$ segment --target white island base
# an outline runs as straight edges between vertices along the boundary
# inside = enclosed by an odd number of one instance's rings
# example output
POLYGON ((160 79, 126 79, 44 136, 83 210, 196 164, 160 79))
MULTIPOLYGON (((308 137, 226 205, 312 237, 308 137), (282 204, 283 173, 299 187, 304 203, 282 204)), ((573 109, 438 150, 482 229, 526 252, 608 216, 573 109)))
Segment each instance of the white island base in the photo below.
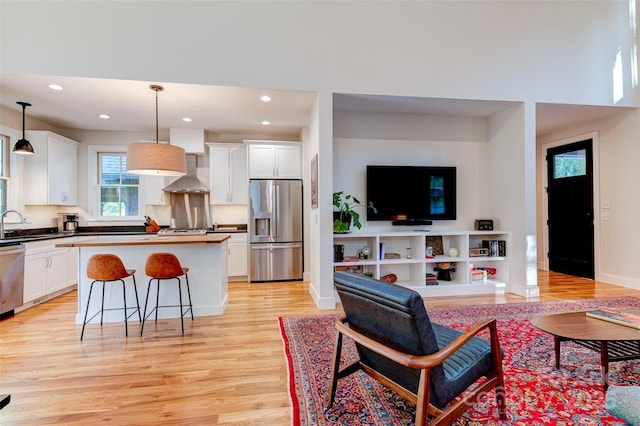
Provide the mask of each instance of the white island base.
MULTIPOLYGON (((113 254, 119 256, 127 269, 136 269, 135 273, 141 316, 144 311, 149 279, 145 274, 145 262, 149 254, 157 252, 168 252, 176 255, 184 268, 190 268, 188 273, 194 317, 223 315, 228 301, 227 258, 227 236, 218 236, 214 235, 181 237, 158 237, 154 235, 133 240, 94 239, 58 245, 79 247, 78 308, 76 319, 77 324, 83 323, 92 280, 86 276, 87 259, 96 254, 113 254)), ((159 305, 179 305, 178 284, 176 280, 161 280, 159 305)), ((117 281, 106 283, 104 305, 105 309, 123 307, 122 283, 117 281)), ((102 283, 98 281, 94 286, 89 313, 89 318, 100 310, 102 283)), ((132 278, 125 278, 127 306, 135 306, 135 296, 132 278)), ((178 307, 158 309, 158 318, 180 318, 180 312, 178 307)), ((124 322, 123 311, 104 311, 104 322, 124 322)), ((155 279, 151 286, 149 311, 155 306, 156 284, 155 279)), ((183 297, 183 304, 188 304, 185 276, 181 277, 183 297)), ((127 321, 138 322, 137 312, 127 321)), ((100 323, 100 315, 97 315, 90 323, 100 323)), ((134 310, 128 310, 130 315, 134 310)))

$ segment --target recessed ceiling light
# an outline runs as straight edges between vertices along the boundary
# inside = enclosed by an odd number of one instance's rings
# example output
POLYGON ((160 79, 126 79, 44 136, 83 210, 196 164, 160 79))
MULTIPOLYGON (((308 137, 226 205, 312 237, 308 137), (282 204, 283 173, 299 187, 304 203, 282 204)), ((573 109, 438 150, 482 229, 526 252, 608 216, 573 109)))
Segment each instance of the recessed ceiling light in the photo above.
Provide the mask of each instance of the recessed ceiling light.
POLYGON ((192 122, 192 119, 188 117, 184 117, 182 120, 182 121, 187 122, 192 122))
POLYGON ((101 114, 100 113, 99 118, 104 119, 109 119, 110 117, 109 115, 105 114, 101 114))
POLYGON ((268 102, 272 100, 272 98, 271 97, 267 95, 264 95, 260 97, 260 100, 264 102, 268 102))
POLYGON ((263 120, 261 124, 266 126, 270 125, 270 122, 265 120, 264 122, 263 120))
POLYGON ((55 84, 49 84, 48 87, 53 90, 63 90, 63 87, 59 85, 55 84))

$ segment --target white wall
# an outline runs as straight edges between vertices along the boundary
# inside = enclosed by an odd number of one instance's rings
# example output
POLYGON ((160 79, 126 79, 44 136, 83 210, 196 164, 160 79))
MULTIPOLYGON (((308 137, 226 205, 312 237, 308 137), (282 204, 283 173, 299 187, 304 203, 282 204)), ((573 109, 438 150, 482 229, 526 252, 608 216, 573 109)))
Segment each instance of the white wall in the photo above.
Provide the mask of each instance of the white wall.
MULTIPOLYGON (((321 91, 476 99, 535 100, 550 102, 612 104, 612 68, 619 48, 625 64, 629 64, 634 35, 629 27, 629 3, 625 1, 437 1, 417 2, 303 1, 183 2, 41 1, 3 1, 0 19, 2 72, 64 75, 321 91)), ((637 88, 632 88, 629 66, 624 67, 625 105, 638 104, 637 88)))

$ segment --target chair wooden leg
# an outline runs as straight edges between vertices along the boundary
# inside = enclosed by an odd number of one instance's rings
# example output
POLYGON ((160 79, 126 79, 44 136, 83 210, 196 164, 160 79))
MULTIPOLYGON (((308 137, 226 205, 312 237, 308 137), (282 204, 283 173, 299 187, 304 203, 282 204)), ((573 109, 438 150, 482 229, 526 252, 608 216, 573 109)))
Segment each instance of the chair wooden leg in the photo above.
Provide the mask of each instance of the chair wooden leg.
MULTIPOLYGON (((495 388, 497 405, 500 419, 506 420, 506 403, 505 394, 504 377, 501 351, 498 336, 496 323, 494 322, 492 326, 489 327, 490 334, 491 354, 494 372, 497 377, 497 384, 495 388)), ((559 362, 559 347, 556 361, 559 362)))
POLYGON ((331 379, 328 398, 328 410, 332 407, 334 402, 336 393, 340 362, 342 345, 342 333, 338 332, 335 340, 333 358, 332 368, 331 373, 331 379))
POLYGON ((418 389, 418 393, 416 397, 416 411, 415 426, 424 426, 428 425, 428 421, 430 402, 430 370, 426 369, 421 370, 421 371, 418 389))

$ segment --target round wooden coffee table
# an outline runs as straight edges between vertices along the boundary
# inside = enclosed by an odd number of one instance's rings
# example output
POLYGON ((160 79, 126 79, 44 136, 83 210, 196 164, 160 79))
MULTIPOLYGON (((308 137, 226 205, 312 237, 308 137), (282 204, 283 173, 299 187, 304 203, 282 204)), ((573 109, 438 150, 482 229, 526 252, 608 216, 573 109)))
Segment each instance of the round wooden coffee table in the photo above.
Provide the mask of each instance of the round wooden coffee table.
MULTIPOLYGON (((635 359, 640 358, 640 330, 603 320, 587 317, 584 311, 543 316, 533 318, 529 321, 533 326, 552 335, 554 339, 555 358, 556 368, 560 368, 560 342, 565 341, 573 341, 582 346, 600 353, 601 363, 602 381, 605 391, 608 386, 608 366, 609 362, 635 359)), ((638 313, 638 311, 629 310, 628 312, 638 313)))

